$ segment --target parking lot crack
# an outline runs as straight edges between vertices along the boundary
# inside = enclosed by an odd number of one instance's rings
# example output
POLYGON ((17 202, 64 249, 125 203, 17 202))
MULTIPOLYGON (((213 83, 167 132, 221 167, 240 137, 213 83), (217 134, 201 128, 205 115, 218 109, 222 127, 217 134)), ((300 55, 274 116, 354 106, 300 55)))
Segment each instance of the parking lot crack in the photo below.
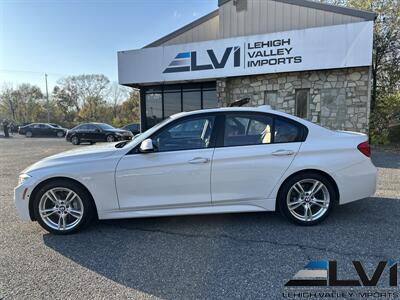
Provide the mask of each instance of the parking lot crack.
POLYGON ((373 254, 367 253, 360 253, 340 251, 314 245, 306 245, 298 243, 288 243, 265 239, 253 239, 237 237, 226 234, 209 235, 205 234, 193 234, 180 232, 170 231, 159 229, 152 229, 136 227, 134 228, 129 228, 122 226, 117 226, 127 230, 132 230, 146 232, 178 236, 188 238, 220 239, 226 239, 234 241, 240 243, 264 243, 272 245, 279 247, 293 247, 298 248, 303 251, 306 250, 311 250, 327 252, 335 254, 342 256, 357 257, 369 257, 378 259, 382 259, 382 255, 373 254))

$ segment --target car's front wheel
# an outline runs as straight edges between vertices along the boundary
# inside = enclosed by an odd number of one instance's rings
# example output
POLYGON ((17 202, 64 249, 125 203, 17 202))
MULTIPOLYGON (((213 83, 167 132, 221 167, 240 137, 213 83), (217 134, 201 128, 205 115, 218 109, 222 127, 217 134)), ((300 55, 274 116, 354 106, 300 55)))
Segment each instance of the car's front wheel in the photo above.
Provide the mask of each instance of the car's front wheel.
POLYGON ((57 132, 57 137, 61 138, 62 137, 64 136, 64 132, 60 131, 57 132))
POLYGON ((304 172, 296 175, 288 179, 284 184, 279 194, 278 202, 281 213, 294 223, 301 225, 313 225, 322 222, 330 213, 337 197, 333 183, 324 176, 318 173, 310 172, 304 172))
POLYGON ((25 136, 30 138, 31 136, 32 138, 33 134, 31 131, 27 131, 25 135, 25 136))
POLYGON ((106 141, 109 142, 114 142, 115 141, 115 137, 113 135, 109 135, 106 137, 106 141))
POLYGON ((33 200, 34 215, 39 224, 46 230, 55 234, 70 234, 78 231, 88 224, 89 224, 94 215, 94 207, 90 195, 88 195, 87 191, 77 184, 67 181, 57 180, 44 185, 33 200))

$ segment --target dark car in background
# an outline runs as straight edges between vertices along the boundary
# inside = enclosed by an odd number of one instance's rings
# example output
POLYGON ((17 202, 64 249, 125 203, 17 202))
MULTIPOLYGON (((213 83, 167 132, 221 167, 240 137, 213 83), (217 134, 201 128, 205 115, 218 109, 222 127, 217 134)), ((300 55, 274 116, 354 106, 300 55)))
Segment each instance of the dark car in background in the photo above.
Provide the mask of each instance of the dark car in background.
POLYGON ((111 142, 123 140, 131 140, 133 136, 131 132, 127 130, 117 129, 110 125, 105 123, 85 123, 79 125, 72 129, 67 131, 66 140, 77 146, 82 142, 88 142, 92 144, 96 142, 111 142))
POLYGON ((50 125, 57 128, 63 128, 63 127, 55 123, 47 123, 50 125))
POLYGON ((127 130, 131 131, 133 135, 136 135, 140 133, 141 131, 141 129, 140 124, 136 123, 131 123, 133 124, 129 124, 122 127, 121 129, 126 130, 127 130))
POLYGON ((45 123, 33 123, 23 126, 19 126, 18 133, 27 137, 50 136, 63 137, 67 134, 67 129, 60 127, 55 127, 49 124, 45 123))

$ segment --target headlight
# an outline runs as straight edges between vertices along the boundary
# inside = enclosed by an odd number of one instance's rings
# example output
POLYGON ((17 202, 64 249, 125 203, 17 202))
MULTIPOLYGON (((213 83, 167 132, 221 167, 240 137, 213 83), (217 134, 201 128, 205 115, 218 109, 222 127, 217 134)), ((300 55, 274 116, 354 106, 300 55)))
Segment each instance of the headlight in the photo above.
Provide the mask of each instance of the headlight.
POLYGON ((20 174, 19 177, 18 185, 20 185, 27 181, 30 177, 31 179, 31 176, 27 174, 20 174))

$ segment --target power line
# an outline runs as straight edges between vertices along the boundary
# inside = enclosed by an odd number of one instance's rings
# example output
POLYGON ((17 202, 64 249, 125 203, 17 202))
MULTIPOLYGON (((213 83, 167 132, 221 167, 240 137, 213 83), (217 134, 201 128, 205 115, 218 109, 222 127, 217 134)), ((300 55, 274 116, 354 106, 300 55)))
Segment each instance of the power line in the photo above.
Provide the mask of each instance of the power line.
POLYGON ((58 76, 71 76, 68 74, 54 73, 50 72, 40 71, 20 70, 4 69, 0 69, 0 72, 17 73, 25 73, 38 74, 42 75, 44 74, 48 74, 58 76))

